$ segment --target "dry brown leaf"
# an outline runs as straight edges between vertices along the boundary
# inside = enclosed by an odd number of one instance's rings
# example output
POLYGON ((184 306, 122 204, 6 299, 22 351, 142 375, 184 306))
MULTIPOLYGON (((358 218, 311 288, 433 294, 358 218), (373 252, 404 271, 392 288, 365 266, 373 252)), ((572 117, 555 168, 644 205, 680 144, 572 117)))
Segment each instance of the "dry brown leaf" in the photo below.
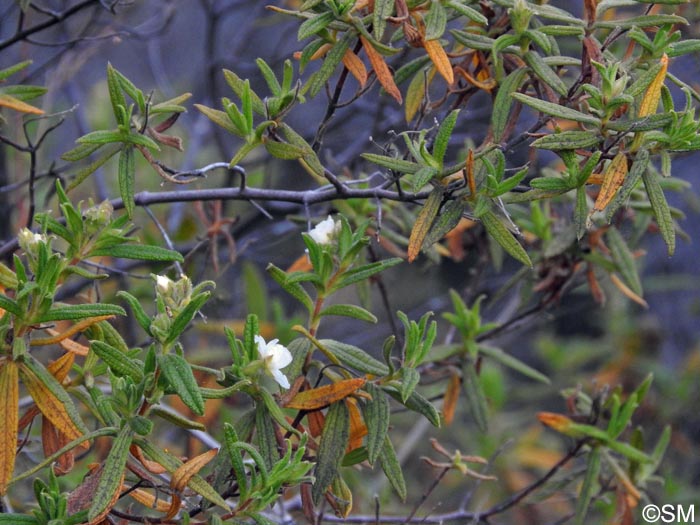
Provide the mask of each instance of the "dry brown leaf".
POLYGON ((442 409, 445 426, 450 426, 453 420, 461 388, 461 382, 459 374, 455 372, 453 372, 449 380, 444 396, 442 409))
POLYGON ((347 448, 346 449, 346 453, 361 447, 364 437, 369 432, 363 420, 355 399, 350 398, 346 398, 345 403, 348 409, 350 418, 350 435, 347 448))
POLYGON ((137 445, 133 444, 130 447, 130 451, 133 456, 150 472, 159 475, 168 471, 163 466, 156 462, 148 459, 137 445))
POLYGON ((384 59, 369 42, 361 35, 360 39, 370 62, 379 82, 388 94, 394 98, 400 105, 403 101, 401 93, 396 85, 392 74, 384 59))

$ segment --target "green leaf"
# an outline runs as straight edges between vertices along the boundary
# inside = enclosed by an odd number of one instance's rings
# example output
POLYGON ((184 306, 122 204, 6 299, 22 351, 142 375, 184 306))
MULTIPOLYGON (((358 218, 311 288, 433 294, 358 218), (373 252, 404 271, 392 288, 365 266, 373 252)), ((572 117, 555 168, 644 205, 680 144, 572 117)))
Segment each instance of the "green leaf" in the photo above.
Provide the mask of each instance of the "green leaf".
MULTIPOLYGON (((117 153, 122 150, 120 146, 115 145, 108 148, 107 152, 91 163, 77 171, 73 177, 73 179, 66 188, 66 191, 70 191, 79 185, 90 175, 103 165, 117 153)), ((87 145, 92 146, 101 147, 101 145, 87 145)))
POLYGON ((387 23, 386 19, 393 14, 395 4, 394 0, 375 0, 372 22, 374 35, 377 40, 381 40, 385 31, 387 23))
POLYGON ((481 25, 488 25, 488 19, 481 13, 475 9, 463 3, 459 0, 448 0, 447 5, 456 11, 460 14, 481 25))
POLYGON ((147 148, 153 151, 160 151, 160 146, 151 138, 139 133, 132 132, 128 134, 125 138, 125 142, 130 144, 139 145, 147 148))
POLYGON ((488 428, 488 406, 481 382, 477 374, 474 364, 471 360, 466 360, 462 368, 464 392, 471 410, 472 415, 481 432, 486 432, 488 428))
POLYGON ((596 126, 601 126, 601 120, 592 115, 582 113, 576 110, 532 97, 521 93, 513 93, 511 96, 520 102, 529 106, 542 113, 567 120, 579 122, 596 126))
POLYGON ((520 87, 527 73, 527 69, 523 67, 515 70, 511 73, 500 83, 493 105, 491 120, 492 130, 494 142, 500 143, 508 121, 513 100, 511 95, 520 87))
POLYGON ((118 124, 125 126, 129 126, 129 122, 125 121, 122 116, 123 114, 119 107, 126 109, 127 105, 117 73, 109 62, 107 65, 107 82, 110 99, 113 111, 118 124))
POLYGON ((199 104, 193 105, 202 113, 213 122, 234 135, 240 136, 241 134, 240 130, 234 125, 226 112, 218 110, 199 104))
POLYGON ((423 241, 422 249, 425 250, 441 239, 455 227, 456 227, 463 215, 466 205, 461 199, 455 199, 447 202, 442 208, 438 216, 436 217, 430 230, 423 241))
POLYGON ((649 151, 645 149, 638 151, 630 169, 622 185, 611 202, 606 208, 606 219, 609 223, 617 210, 627 202, 631 194, 635 188, 643 173, 647 171, 649 160, 649 151))
POLYGON ((423 166, 415 173, 412 181, 413 191, 416 192, 418 191, 430 181, 438 175, 439 171, 437 168, 430 166, 423 166))
POLYGON ((590 451, 587 463, 584 480, 576 504, 575 525, 584 525, 586 522, 586 517, 590 503, 594 494, 597 489, 598 477, 600 472, 601 452, 599 446, 594 446, 590 451))
MULTIPOLYGON (((460 110, 456 109, 451 111, 442 123, 439 128, 434 141, 432 155, 442 169, 445 154, 460 110)), ((439 5, 439 2, 433 2, 433 5, 439 5)))
POLYGON ((355 346, 330 339, 323 339, 318 342, 329 350, 340 362, 360 372, 381 377, 389 374, 389 369, 386 364, 376 359, 363 350, 355 346))
POLYGON ((315 480, 312 487, 312 498, 315 504, 318 504, 337 474, 348 443, 350 432, 350 416, 345 402, 341 401, 332 404, 328 410, 325 420, 324 431, 321 437, 317 457, 317 462, 315 470, 315 480))
POLYGON ((132 147, 124 146, 121 151, 119 161, 118 177, 120 194, 122 198, 128 217, 132 218, 135 205, 134 199, 135 189, 135 164, 134 151, 132 147))
POLYGON ((87 157, 93 153, 102 146, 99 144, 95 144, 86 143, 82 144, 78 144, 78 146, 61 155, 61 159, 71 162, 75 162, 87 157))
POLYGON ((150 328, 152 320, 146 313, 138 299, 126 291, 119 290, 116 295, 126 301, 129 305, 136 320, 142 328, 147 334, 152 335, 150 328))
MULTIPOLYGON (((228 84, 240 99, 242 100, 245 89, 245 81, 235 73, 224 68, 223 72, 225 79, 228 84)), ((265 105, 258 95, 251 90, 250 91, 251 106, 253 110, 260 115, 264 116, 266 113, 265 105)))
POLYGON ((4 69, 0 70, 0 81, 3 81, 18 72, 32 64, 34 62, 31 60, 26 60, 21 62, 20 62, 9 67, 4 69))
POLYGON ((12 299, 8 297, 3 294, 0 294, 0 308, 20 318, 22 317, 24 312, 16 302, 12 299))
POLYGON ((414 390, 406 400, 404 403, 399 392, 395 387, 387 387, 386 392, 409 409, 422 415, 434 426, 438 428, 441 426, 440 415, 434 405, 423 396, 414 390))
POLYGON ((303 89, 309 92, 310 97, 315 97, 323 88, 326 83, 331 77, 340 63, 346 51, 348 50, 351 38, 355 37, 349 30, 344 36, 333 45, 324 58, 321 68, 315 73, 311 77, 303 89))
POLYGON ((403 403, 406 403, 409 397, 414 391, 420 380, 420 373, 415 368, 405 367, 400 370, 401 380, 401 387, 400 394, 403 403))
POLYGON ((111 130, 97 130, 89 133, 78 138, 76 142, 80 144, 91 144, 102 145, 112 143, 122 143, 126 142, 125 136, 121 131, 111 130))
POLYGON ((173 353, 171 354, 158 355, 158 362, 161 372, 161 377, 166 383, 168 388, 176 392, 186 406, 191 409, 194 413, 200 416, 204 414, 204 401, 193 373, 191 367, 183 357, 173 353))
POLYGON ((563 132, 547 135, 532 142, 531 146, 539 149, 556 150, 566 150, 585 149, 596 145, 602 141, 602 137, 595 132, 589 131, 563 131, 563 132))
POLYGON ((136 384, 140 383, 143 379, 143 363, 139 361, 132 359, 120 350, 102 341, 93 340, 90 347, 93 352, 108 365, 115 375, 120 376, 127 376, 133 379, 136 384))
POLYGON ((369 153, 362 153, 361 157, 373 163, 397 172, 411 174, 418 172, 421 167, 419 164, 409 161, 393 157, 369 153))
POLYGON ((301 41, 315 34, 324 29, 336 18, 332 11, 325 11, 325 12, 307 19, 299 26, 297 37, 298 41, 301 41))
POLYGON ((311 298, 303 287, 298 283, 292 283, 288 282, 288 277, 285 272, 271 263, 265 268, 270 275, 281 287, 305 306, 310 313, 313 312, 314 304, 311 298))
POLYGON ((321 316, 331 315, 349 317, 373 323, 377 323, 377 318, 369 311, 361 307, 348 304, 336 304, 325 308, 318 314, 321 316))
POLYGON ((228 423, 224 423, 224 446, 228 454, 232 468, 238 484, 241 500, 246 500, 249 489, 248 484, 248 479, 240 450, 234 445, 240 441, 234 427, 228 423))
POLYGON ((641 297, 643 296, 642 286, 641 282, 633 255, 619 231, 612 225, 606 233, 606 238, 614 261, 621 273, 626 283, 634 293, 641 297))
POLYGON ((437 0, 432 0, 430 3, 430 7, 425 19, 425 40, 434 40, 440 38, 445 31, 447 20, 447 13, 441 2, 437 0))
POLYGON ((268 141, 264 143, 266 150, 273 156, 285 160, 294 160, 302 157, 307 153, 304 149, 292 144, 282 142, 268 141))
POLYGON ((129 244, 120 244, 115 246, 103 247, 90 252, 88 256, 107 256, 128 259, 163 262, 170 262, 175 261, 180 262, 184 262, 183 256, 178 252, 153 245, 129 244))
POLYGON ((670 209, 656 174, 649 171, 645 170, 642 175, 646 191, 661 234, 667 246, 669 256, 673 255, 675 248, 675 231, 670 209))
POLYGON ((329 291, 336 291, 355 283, 365 280, 373 275, 391 267, 401 263, 404 260, 400 258, 392 258, 360 266, 345 273, 343 275, 329 291))
POLYGON ((657 27, 666 24, 677 24, 688 25, 688 21, 683 17, 675 15, 644 15, 625 19, 605 20, 599 20, 594 24, 594 28, 598 28, 615 29, 613 28, 628 29, 635 27, 641 28, 648 27, 657 27))
POLYGON ((550 380, 547 376, 516 358, 499 348, 487 346, 479 346, 479 354, 490 358, 499 363, 520 373, 525 376, 537 381, 547 384, 550 384, 550 380))
POLYGON ((401 467, 393 446, 388 436, 384 440, 384 442, 379 457, 382 470, 394 489, 402 500, 406 501, 407 490, 405 481, 401 467))
POLYGON ((182 334, 196 314, 211 296, 211 292, 206 291, 199 294, 192 298, 191 300, 180 312, 173 320, 170 327, 170 332, 165 343, 170 344, 177 340, 178 337, 182 334))
POLYGON ((536 177, 529 182, 531 188, 554 191, 555 190, 568 190, 572 188, 572 182, 563 178, 552 176, 554 177, 536 177))
POLYGON ((88 518, 91 522, 98 517, 102 516, 109 510, 110 506, 115 500, 115 494, 121 489, 121 485, 129 452, 129 448, 132 442, 133 436, 132 430, 128 425, 124 425, 113 441, 108 456, 103 465, 97 488, 91 498, 92 503, 88 512, 88 518))
POLYGON ((508 253, 517 260, 526 265, 532 267, 532 263, 526 251, 514 236, 494 213, 492 210, 488 210, 479 217, 489 235, 508 253))
POLYGON ((545 63, 540 55, 534 51, 527 51, 523 57, 528 66, 532 69, 536 76, 555 91, 562 96, 566 95, 568 91, 568 88, 562 79, 545 63))
POLYGON ((373 465, 380 454, 385 440, 388 435, 390 420, 390 406, 385 394, 382 390, 372 383, 366 383, 364 389, 370 394, 372 399, 366 402, 361 405, 362 409, 363 418, 368 430, 367 439, 367 451, 369 463, 373 465))
POLYGON ((55 306, 43 314, 34 319, 33 322, 40 323, 63 320, 79 320, 84 318, 111 315, 126 315, 125 310, 119 306, 110 304, 97 303, 91 304, 63 305, 55 306))
POLYGON ((270 472, 280 459, 273 420, 264 403, 256 403, 256 433, 255 435, 257 447, 264 461, 267 470, 270 472))
POLYGON ((41 525, 37 518, 28 515, 16 514, 0 514, 0 525, 41 525))

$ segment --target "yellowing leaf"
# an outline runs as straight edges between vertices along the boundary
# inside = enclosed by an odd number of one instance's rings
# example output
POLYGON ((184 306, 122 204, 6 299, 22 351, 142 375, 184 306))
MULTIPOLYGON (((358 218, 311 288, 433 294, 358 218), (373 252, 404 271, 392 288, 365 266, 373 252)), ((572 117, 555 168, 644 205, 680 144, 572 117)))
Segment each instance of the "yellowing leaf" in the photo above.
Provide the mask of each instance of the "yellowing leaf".
POLYGON ((424 46, 428 55, 438 71, 449 84, 454 83, 454 75, 452 66, 446 53, 438 39, 434 40, 428 40, 424 41, 424 46))
POLYGON ((368 74, 365 66, 362 61, 352 50, 347 49, 342 59, 343 64, 363 88, 365 86, 368 78, 368 74))
POLYGON ((12 476, 14 469, 17 445, 19 389, 18 384, 18 366, 14 361, 7 359, 0 369, 0 420, 2 424, 0 428, 0 495, 5 495, 8 483, 12 476))
POLYGON ((181 492, 185 488, 191 479, 196 474, 217 455, 219 449, 211 449, 206 452, 195 457, 189 460, 175 470, 172 475, 170 486, 174 491, 181 492))
POLYGON ((150 460, 146 457, 140 447, 132 443, 130 447, 130 451, 133 456, 150 472, 154 474, 162 474, 168 471, 166 468, 158 462, 150 460))
POLYGON ((22 366, 20 371, 24 385, 41 412, 56 428, 60 432, 71 440, 78 439, 82 434, 69 415, 64 405, 35 373, 28 366, 22 366))
POLYGON ((604 210, 613 198, 625 179, 628 169, 626 155, 622 152, 618 152, 606 169, 600 191, 592 209, 591 214, 595 212, 604 210))
POLYGON ((0 107, 6 107, 10 109, 24 113, 42 115, 44 111, 31 105, 24 102, 12 96, 6 94, 0 93, 0 107))
POLYGON ((431 192, 419 214, 413 227, 410 235, 408 247, 408 261, 411 262, 417 257, 423 245, 423 242, 431 227, 441 205, 443 196, 442 192, 438 187, 431 192))
MULTIPOLYGON (((159 512, 166 513, 170 511, 172 503, 168 501, 160 498, 155 495, 143 489, 135 488, 130 487, 124 484, 122 487, 122 491, 128 491, 129 496, 143 505, 149 508, 157 510, 159 512)), ((172 499, 180 501, 175 495, 172 499)), ((164 519, 172 519, 173 516, 164 519)))
POLYGON ((316 410, 343 399, 352 394, 360 388, 366 383, 366 379, 362 378, 355 378, 351 379, 343 380, 331 384, 297 393, 285 407, 303 410, 316 410))
POLYGON ((59 383, 62 383, 67 376, 74 362, 75 358, 74 354, 70 353, 66 353, 56 360, 50 363, 47 367, 48 371, 56 378, 59 383))
POLYGON ((628 298, 645 308, 649 307, 648 303, 639 295, 632 290, 615 274, 611 272, 610 277, 613 284, 628 298))
POLYGON ((365 37, 359 36, 371 65, 374 70, 378 80, 387 93, 395 99, 400 105, 403 101, 401 93, 396 85, 392 74, 384 59, 379 53, 365 37))
POLYGON ((459 375, 457 373, 453 373, 450 378, 443 398, 443 407, 442 405, 443 419, 446 426, 449 426, 453 421, 459 395, 461 388, 461 383, 459 375))
POLYGON ((363 420, 357 405, 357 401, 352 398, 346 398, 345 402, 349 412, 350 418, 350 435, 348 445, 346 449, 346 453, 350 452, 362 446, 363 437, 369 432, 363 420))
POLYGON ((31 339, 30 346, 43 346, 58 343, 76 334, 101 321, 115 317, 112 315, 105 315, 103 316, 99 316, 86 318, 79 321, 63 332, 58 333, 54 330, 50 330, 52 337, 44 338, 31 339))
POLYGON ((662 67, 652 81, 643 97, 639 107, 638 116, 641 118, 647 116, 656 112, 660 100, 661 92, 666 76, 668 65, 668 57, 665 53, 660 60, 662 67))

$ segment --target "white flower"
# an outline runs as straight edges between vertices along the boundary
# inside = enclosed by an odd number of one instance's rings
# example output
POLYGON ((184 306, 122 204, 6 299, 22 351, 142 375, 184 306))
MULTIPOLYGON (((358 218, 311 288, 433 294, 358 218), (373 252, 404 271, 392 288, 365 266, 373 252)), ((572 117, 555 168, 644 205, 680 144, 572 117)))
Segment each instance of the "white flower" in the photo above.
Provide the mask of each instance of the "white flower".
POLYGON ((284 346, 278 343, 278 339, 274 339, 267 343, 262 336, 255 335, 255 341, 258 347, 258 351, 265 365, 267 373, 272 376, 279 385, 286 389, 290 389, 290 384, 288 378, 279 370, 291 364, 293 358, 290 351, 284 346))
POLYGON ((309 233, 312 239, 319 245, 329 245, 339 232, 341 227, 340 221, 334 221, 330 215, 326 219, 317 224, 309 233))
POLYGON ((167 294, 170 289, 174 283, 171 279, 166 276, 158 275, 156 277, 156 285, 157 291, 163 294, 167 294))

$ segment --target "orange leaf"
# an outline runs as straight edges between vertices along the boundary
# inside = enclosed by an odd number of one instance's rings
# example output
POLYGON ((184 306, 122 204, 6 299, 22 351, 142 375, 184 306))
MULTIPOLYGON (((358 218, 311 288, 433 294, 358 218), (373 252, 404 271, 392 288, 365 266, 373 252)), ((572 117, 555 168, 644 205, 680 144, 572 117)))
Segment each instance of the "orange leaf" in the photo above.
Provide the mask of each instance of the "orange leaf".
POLYGON ((7 358, 0 369, 0 420, 2 424, 0 428, 0 495, 5 495, 8 483, 12 476, 14 469, 17 445, 19 388, 18 383, 18 365, 13 361, 7 358))
POLYGON ((568 417, 560 414, 548 412, 539 412, 537 415, 538 420, 545 425, 561 433, 565 434, 569 431, 573 421, 568 417))
POLYGON ((611 272, 610 277, 613 284, 627 297, 638 304, 645 308, 649 308, 648 303, 640 296, 633 291, 615 274, 611 272))
MULTIPOLYGON (((46 417, 42 417, 42 427, 41 436, 44 455, 48 457, 70 442, 63 434, 59 433, 56 429, 46 417)), ((72 469, 74 465, 75 455, 74 451, 70 450, 59 457, 56 464, 53 467, 56 474, 60 476, 69 473, 72 469)))
POLYGON ((661 92, 666 76, 668 65, 668 56, 664 53, 660 61, 662 67, 650 84, 640 104, 638 116, 640 118, 647 116, 656 112, 661 96, 661 92))
POLYGON ((317 410, 317 411, 308 412, 307 416, 309 431, 312 437, 317 438, 322 434, 325 423, 325 416, 322 412, 317 410))
POLYGON ((38 338, 31 341, 29 346, 43 346, 58 343, 72 336, 101 321, 109 319, 114 317, 114 315, 106 315, 104 316, 99 316, 86 318, 74 324, 64 332, 58 333, 54 330, 46 330, 50 333, 51 337, 45 338, 38 338))
MULTIPOLYGON (((158 512, 167 513, 171 511, 172 503, 160 498, 153 494, 143 489, 129 487, 128 485, 124 484, 122 486, 122 492, 127 492, 129 496, 146 507, 157 510, 158 512)), ((173 495, 173 502, 178 501, 178 509, 181 505, 181 500, 177 495, 173 495)), ((164 522, 170 519, 175 515, 164 518, 164 522)))
POLYGON ((360 37, 363 47, 380 83, 387 93, 395 99, 400 105, 403 101, 401 93, 396 85, 392 74, 383 58, 370 43, 362 35, 360 37))
POLYGON ((369 432, 363 420, 357 405, 357 400, 350 398, 346 398, 345 403, 348 409, 350 418, 350 434, 346 453, 356 449, 362 446, 363 437, 369 432))
POLYGON ((342 59, 343 64, 359 83, 361 87, 365 86, 368 78, 368 74, 365 66, 362 61, 352 50, 347 49, 342 59))
POLYGON ((287 408, 291 408, 303 410, 316 410, 347 397, 363 386, 366 382, 366 378, 354 378, 339 381, 328 385, 300 392, 287 404, 287 408))
POLYGON ((628 172, 627 159, 626 155, 622 152, 618 152, 606 169, 600 191, 593 207, 591 214, 596 211, 603 211, 613 198, 622 184, 628 172))
POLYGON ((296 272, 304 272, 311 271, 313 268, 311 264, 310 260, 307 254, 303 254, 298 258, 297 258, 287 270, 286 269, 287 273, 296 272))
POLYGON ((54 376, 59 383, 63 382, 67 376, 74 362, 75 355, 69 352, 64 354, 58 359, 50 363, 47 367, 48 371, 54 376))
POLYGON ((424 46, 428 55, 438 71, 449 84, 454 83, 454 75, 452 66, 446 53, 438 39, 434 40, 428 40, 424 41, 424 46))
POLYGON ((133 444, 130 447, 130 451, 133 456, 150 472, 154 474, 162 474, 168 471, 163 466, 156 462, 146 458, 140 448, 137 445, 133 444))
POLYGON ((454 69, 458 72, 457 73, 470 83, 478 88, 489 92, 497 86, 497 82, 493 79, 489 77, 487 72, 480 71, 476 78, 475 78, 462 68, 458 67, 454 69), (482 77, 485 76, 486 78, 482 80, 478 77, 482 77))
POLYGON ((210 449, 210 450, 189 460, 175 470, 172 475, 170 486, 173 490, 180 492, 185 488, 191 479, 196 474, 217 455, 219 449, 210 449))
POLYGON ((0 94, 0 107, 5 107, 24 113, 35 114, 40 115, 44 113, 44 111, 31 105, 24 102, 12 96, 5 94, 0 94))
POLYGON ((461 387, 461 383, 459 374, 453 373, 450 378, 444 395, 442 411, 443 413, 443 419, 446 426, 449 426, 453 420, 461 387))
POLYGON ((23 382, 32 398, 43 415, 55 426, 57 430, 63 434, 71 441, 82 436, 82 432, 78 429, 66 410, 63 404, 51 391, 32 370, 26 366, 22 366, 21 370, 23 382))

